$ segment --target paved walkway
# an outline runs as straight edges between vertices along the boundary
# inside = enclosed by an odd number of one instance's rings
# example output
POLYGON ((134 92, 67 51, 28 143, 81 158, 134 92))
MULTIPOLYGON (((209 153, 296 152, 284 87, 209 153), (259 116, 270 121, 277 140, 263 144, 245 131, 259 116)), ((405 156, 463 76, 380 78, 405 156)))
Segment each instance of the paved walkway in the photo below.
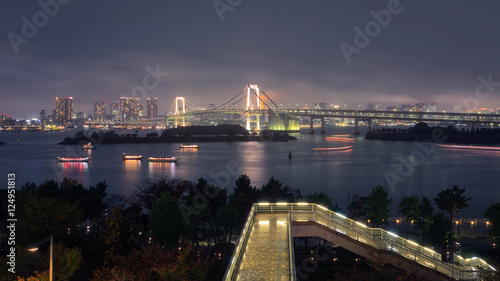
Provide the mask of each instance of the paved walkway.
POLYGON ((288 226, 288 212, 284 213, 262 214, 256 214, 255 221, 251 230, 249 240, 246 246, 242 262, 238 271, 237 280, 253 280, 251 281, 263 280, 267 281, 274 280, 290 280, 290 265, 289 240, 287 228, 288 226))

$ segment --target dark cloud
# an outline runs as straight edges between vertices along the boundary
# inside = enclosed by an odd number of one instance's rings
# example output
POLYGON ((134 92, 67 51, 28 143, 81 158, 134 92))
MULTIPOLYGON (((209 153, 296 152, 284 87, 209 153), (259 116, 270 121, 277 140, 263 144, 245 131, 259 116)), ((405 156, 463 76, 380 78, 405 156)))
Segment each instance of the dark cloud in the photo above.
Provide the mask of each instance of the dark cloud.
MULTIPOLYGON (((401 1, 402 12, 392 16, 391 21, 359 54, 353 54, 348 64, 339 47, 340 42, 353 43, 356 25, 362 29, 373 18, 369 11, 385 9, 390 1, 283 1, 245 0, 231 12, 226 12, 221 23, 211 1, 178 0, 172 1, 72 1, 59 7, 58 13, 48 21, 28 43, 19 45, 19 53, 15 54, 7 36, 11 31, 21 36, 22 16, 31 20, 41 8, 37 3, 10 0, 1 2, 0 33, 4 35, 0 48, 0 90, 2 97, 0 112, 35 117, 40 109, 50 110, 55 107, 54 96, 74 96, 76 110, 91 112, 93 100, 106 100, 110 102, 130 93, 134 87, 141 84, 147 68, 160 65, 161 70, 171 74, 147 96, 159 98, 160 111, 168 111, 175 96, 184 95, 194 104, 221 103, 233 96, 248 83, 258 83, 280 104, 312 104, 320 101, 347 105, 352 108, 370 101, 385 104, 410 103, 422 101, 437 101, 443 110, 473 94, 478 82, 477 77, 492 74, 494 80, 500 80, 499 47, 497 12, 500 5, 495 1, 401 1)), ((500 107, 499 95, 494 93, 480 106, 500 107)))

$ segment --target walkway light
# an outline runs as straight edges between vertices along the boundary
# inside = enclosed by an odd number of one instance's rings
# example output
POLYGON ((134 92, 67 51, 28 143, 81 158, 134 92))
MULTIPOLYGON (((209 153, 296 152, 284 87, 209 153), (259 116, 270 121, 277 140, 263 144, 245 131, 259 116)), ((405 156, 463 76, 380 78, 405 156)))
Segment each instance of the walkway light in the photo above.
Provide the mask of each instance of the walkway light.
POLYGON ((408 240, 406 241, 416 246, 419 246, 419 244, 410 240, 408 240))
POLYGON ((436 254, 436 252, 426 247, 424 247, 424 249, 434 254, 435 252, 436 254))
POLYGON ((342 218, 346 219, 347 217, 339 213, 335 213, 336 215, 342 218))
POLYGON ((357 222, 355 223, 365 228, 367 227, 367 226, 359 222, 357 222))
POLYGON ((50 241, 50 251, 49 270, 49 281, 53 281, 53 235, 50 235, 50 236, 38 242, 32 244, 28 246, 28 251, 37 251, 39 246, 44 243, 50 241))

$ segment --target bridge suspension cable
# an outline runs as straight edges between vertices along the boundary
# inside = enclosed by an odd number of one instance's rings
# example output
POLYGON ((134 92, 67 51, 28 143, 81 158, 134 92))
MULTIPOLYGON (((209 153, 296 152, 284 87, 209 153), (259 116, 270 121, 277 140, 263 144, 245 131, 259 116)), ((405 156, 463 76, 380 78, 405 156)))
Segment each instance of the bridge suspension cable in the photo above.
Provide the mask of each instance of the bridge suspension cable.
POLYGON ((225 106, 226 108, 234 105, 238 103, 246 98, 246 96, 242 96, 240 99, 233 103, 229 105, 225 106))
POLYGON ((186 106, 192 109, 201 110, 205 110, 206 108, 207 107, 202 107, 198 106, 186 99, 185 98, 186 104, 186 106))
POLYGON ((260 90, 271 102, 276 108, 277 109, 279 109, 278 105, 261 89, 260 90))
MULTIPOLYGON (((225 105, 232 101, 236 98, 242 93, 246 90, 244 89, 242 90, 236 95, 227 101, 219 105, 214 107, 213 109, 218 109, 222 107, 228 107, 225 105)), ((230 105, 236 104, 234 103, 230 105)), ((240 99, 238 102, 241 101, 240 99)))
MULTIPOLYGON (((251 90, 258 99, 269 109, 271 109, 271 108, 268 104, 264 102, 260 96, 258 95, 257 94, 252 88, 251 90)), ((263 92, 262 89, 259 90, 264 93, 265 96, 269 98, 268 99, 277 107, 275 108, 278 108, 276 104, 263 92)))
MULTIPOLYGON (((247 94, 242 95, 248 88, 247 86, 237 94, 225 102, 214 107, 209 109, 213 110, 225 108, 228 108, 237 104, 247 98, 247 94)), ((208 109, 205 107, 200 107, 184 98, 185 106, 190 109, 199 111, 208 109)), ((254 88, 250 88, 249 92, 256 96, 258 100, 264 104, 269 110, 273 108, 261 98, 254 88)), ((279 108, 277 104, 261 89, 259 87, 259 91, 263 93, 264 95, 272 104, 277 109, 279 108)), ((170 112, 174 112, 176 103, 175 100, 170 108, 170 112)))
POLYGON ((174 100, 168 112, 170 112, 168 113, 174 112, 175 106, 175 100, 174 100))

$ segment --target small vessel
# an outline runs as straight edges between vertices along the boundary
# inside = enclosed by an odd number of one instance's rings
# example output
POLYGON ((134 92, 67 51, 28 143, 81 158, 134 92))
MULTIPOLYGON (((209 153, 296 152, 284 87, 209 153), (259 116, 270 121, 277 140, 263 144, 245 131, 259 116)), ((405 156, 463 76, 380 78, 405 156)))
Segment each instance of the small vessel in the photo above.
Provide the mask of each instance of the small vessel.
POLYGON ((181 143, 180 148, 182 149, 191 148, 195 149, 193 148, 199 148, 199 145, 182 145, 181 143))
POLYGON ((147 159, 151 162, 175 162, 179 160, 181 158, 171 157, 150 157, 147 159))
POLYGON ((339 151, 352 149, 352 145, 348 145, 350 146, 337 147, 327 148, 313 148, 313 150, 326 151, 339 151))
POLYGON ((87 162, 91 159, 88 157, 59 157, 61 156, 57 157, 57 158, 59 162, 87 162))
POLYGON ((290 159, 292 159, 292 154, 290 149, 288 157, 290 159))
POLYGON ((81 149, 84 150, 92 150, 96 149, 96 146, 93 145, 89 142, 88 144, 84 145, 81 146, 81 149))
POLYGON ((142 160, 143 158, 143 156, 141 155, 126 155, 124 152, 122 155, 122 159, 125 160, 142 160))
POLYGON ((500 153, 500 147, 486 146, 475 146, 469 145, 471 146, 461 145, 452 145, 436 144, 437 147, 448 149, 456 149, 471 150, 490 151, 499 151, 500 153))

